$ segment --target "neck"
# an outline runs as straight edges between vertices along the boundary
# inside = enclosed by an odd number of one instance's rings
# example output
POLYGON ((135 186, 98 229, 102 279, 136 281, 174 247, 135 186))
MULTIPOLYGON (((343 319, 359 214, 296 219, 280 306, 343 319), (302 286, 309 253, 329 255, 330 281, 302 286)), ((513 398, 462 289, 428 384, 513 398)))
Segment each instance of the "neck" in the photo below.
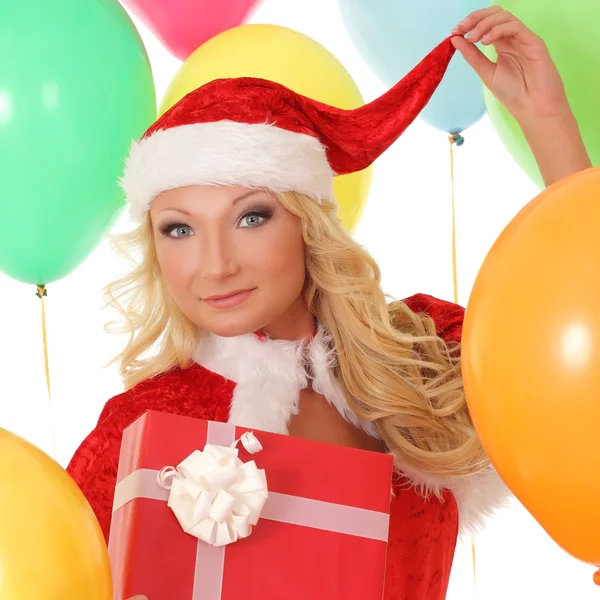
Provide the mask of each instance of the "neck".
POLYGON ((303 301, 299 298, 294 305, 289 308, 286 313, 263 328, 262 331, 273 339, 292 341, 310 340, 313 335, 315 330, 315 317, 309 310, 303 301))

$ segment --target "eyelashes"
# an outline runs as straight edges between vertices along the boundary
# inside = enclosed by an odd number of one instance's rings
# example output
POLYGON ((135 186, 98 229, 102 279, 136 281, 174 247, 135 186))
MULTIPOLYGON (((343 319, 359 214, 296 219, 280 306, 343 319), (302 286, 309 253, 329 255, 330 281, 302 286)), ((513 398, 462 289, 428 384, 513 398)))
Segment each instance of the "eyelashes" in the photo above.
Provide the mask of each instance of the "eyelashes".
POLYGON ((256 228, 262 225, 272 217, 272 211, 268 209, 254 209, 243 214, 239 220, 237 226, 240 228, 256 228), (251 221, 252 218, 254 222, 251 221))
POLYGON ((175 236, 171 235, 174 231, 185 231, 189 230, 191 233, 191 227, 184 223, 176 222, 168 222, 161 226, 159 230, 162 235, 166 237, 189 237, 189 235, 179 235, 175 236))
MULTIPOLYGON (((236 227, 242 229, 251 229, 258 228, 272 218, 274 211, 271 207, 257 207, 243 213, 237 221, 236 227)), ((188 237, 195 235, 191 226, 184 222, 175 221, 171 221, 165 223, 159 227, 160 234, 164 237, 169 237, 177 239, 188 237)))

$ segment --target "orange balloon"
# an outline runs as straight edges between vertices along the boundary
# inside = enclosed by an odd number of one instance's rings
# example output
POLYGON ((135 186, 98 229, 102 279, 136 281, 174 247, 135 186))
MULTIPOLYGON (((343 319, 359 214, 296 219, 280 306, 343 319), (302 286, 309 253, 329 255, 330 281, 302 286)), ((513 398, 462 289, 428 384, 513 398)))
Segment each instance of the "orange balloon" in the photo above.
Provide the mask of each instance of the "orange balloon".
POLYGON ((464 385, 469 408, 482 443, 497 471, 519 500, 558 544, 577 559, 600 566, 600 169, 591 169, 570 177, 548 188, 524 208, 502 233, 487 256, 477 277, 466 311, 462 343, 464 385))
POLYGON ((92 510, 82 493, 68 474, 54 461, 40 450, 19 437, 0 428, 0 600, 112 600, 112 588, 110 568, 106 545, 100 527, 92 510))

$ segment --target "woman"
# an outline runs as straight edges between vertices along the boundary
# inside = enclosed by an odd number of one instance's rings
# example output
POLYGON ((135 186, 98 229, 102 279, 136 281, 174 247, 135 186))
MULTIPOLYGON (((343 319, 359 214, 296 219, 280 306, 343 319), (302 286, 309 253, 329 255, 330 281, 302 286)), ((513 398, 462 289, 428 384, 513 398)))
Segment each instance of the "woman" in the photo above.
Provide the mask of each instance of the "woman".
POLYGON ((456 47, 522 126, 547 184, 590 165, 558 74, 542 41, 509 13, 496 7, 475 12, 453 31, 456 37, 442 44, 391 91, 362 109, 343 111, 317 103, 270 82, 248 79, 215 81, 191 93, 169 110, 132 149, 123 182, 133 216, 142 222, 124 241, 141 259, 136 269, 108 289, 113 300, 128 300, 122 311, 132 338, 120 357, 126 392, 108 401, 96 427, 74 455, 68 469, 88 498, 107 537, 122 430, 148 408, 355 447, 394 454, 399 474, 392 506, 386 587, 386 599, 444 599, 459 527, 468 530, 502 501, 505 491, 482 450, 467 412, 461 379, 459 348, 463 308, 423 295, 387 305, 379 284, 379 270, 373 259, 344 232, 336 218, 331 186, 334 175, 364 169, 400 135, 430 99, 456 47), (495 44, 500 58, 493 65, 473 43, 495 44))

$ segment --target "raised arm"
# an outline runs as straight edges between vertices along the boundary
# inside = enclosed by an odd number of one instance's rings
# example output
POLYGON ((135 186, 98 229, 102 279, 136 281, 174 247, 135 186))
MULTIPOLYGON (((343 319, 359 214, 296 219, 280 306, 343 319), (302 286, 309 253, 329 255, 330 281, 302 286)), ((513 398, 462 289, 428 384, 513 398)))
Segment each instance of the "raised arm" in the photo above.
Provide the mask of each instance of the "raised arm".
POLYGON ((456 36, 451 39, 455 47, 478 74, 486 86, 518 122, 534 155, 545 183, 549 185, 569 175, 592 166, 583 142, 576 119, 569 105, 562 80, 543 40, 513 15, 500 7, 496 6, 472 12, 451 32, 456 36), (496 64, 489 60, 475 44, 479 42, 495 47, 498 56, 496 64))

